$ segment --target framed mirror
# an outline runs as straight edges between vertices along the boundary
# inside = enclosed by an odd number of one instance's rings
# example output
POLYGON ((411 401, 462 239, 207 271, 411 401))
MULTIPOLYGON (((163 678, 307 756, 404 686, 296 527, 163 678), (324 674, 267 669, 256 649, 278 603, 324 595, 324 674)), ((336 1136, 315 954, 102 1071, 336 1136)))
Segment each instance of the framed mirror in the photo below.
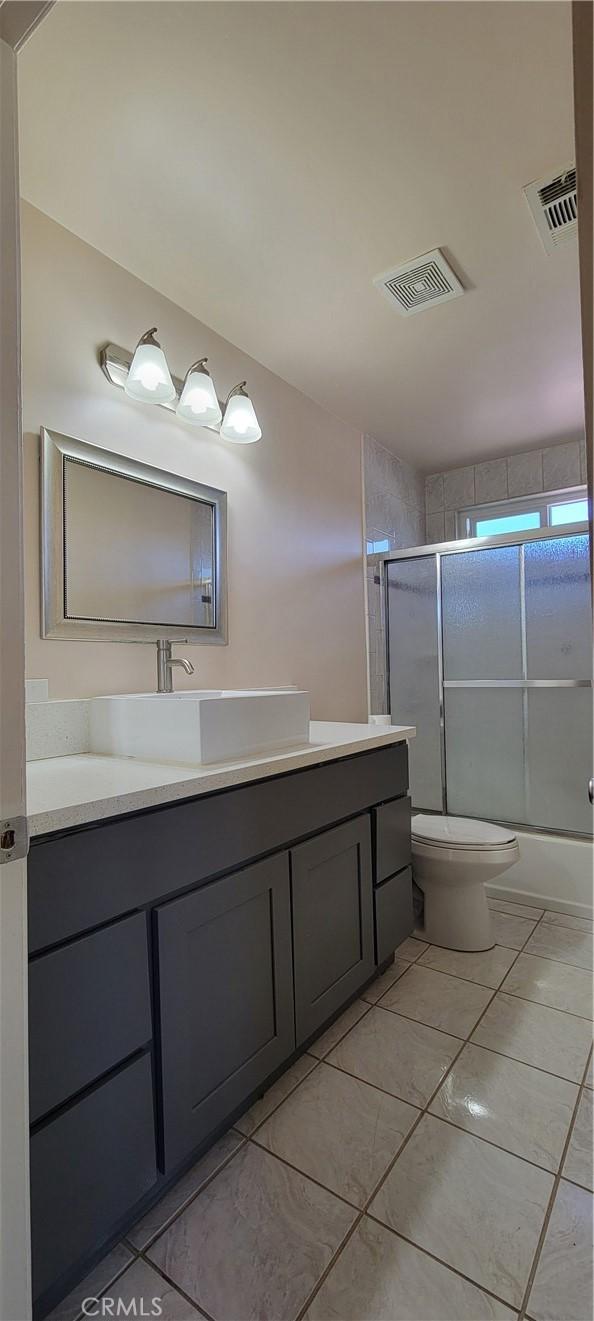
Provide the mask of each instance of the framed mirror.
POLYGON ((226 571, 226 493, 45 429, 41 433, 42 587, 42 633, 43 637, 148 642, 162 638, 214 644, 227 642, 226 571))

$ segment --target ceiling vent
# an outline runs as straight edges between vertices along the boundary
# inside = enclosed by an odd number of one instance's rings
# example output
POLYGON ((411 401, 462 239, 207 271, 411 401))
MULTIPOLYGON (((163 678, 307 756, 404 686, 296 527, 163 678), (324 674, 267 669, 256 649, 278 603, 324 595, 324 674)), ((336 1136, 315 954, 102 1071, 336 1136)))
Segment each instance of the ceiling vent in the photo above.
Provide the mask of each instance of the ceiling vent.
POLYGON ((440 250, 436 249, 374 278, 373 282, 384 294, 402 316, 409 316, 440 303, 444 303, 461 296, 465 291, 440 250))
POLYGON ((523 189, 544 248, 550 254, 563 244, 577 236, 577 205, 576 172, 575 167, 570 167, 554 177, 547 177, 534 182, 523 189))

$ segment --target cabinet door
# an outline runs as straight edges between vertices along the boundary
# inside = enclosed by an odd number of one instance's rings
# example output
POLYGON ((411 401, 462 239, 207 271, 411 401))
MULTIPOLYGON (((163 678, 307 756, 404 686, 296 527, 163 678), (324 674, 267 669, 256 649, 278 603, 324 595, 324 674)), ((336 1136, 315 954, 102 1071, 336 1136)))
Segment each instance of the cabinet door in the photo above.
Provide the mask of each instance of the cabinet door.
POLYGON ((374 961, 372 879, 370 819, 367 814, 310 840, 292 850, 292 900, 295 978, 295 1011, 297 1044, 303 1042, 334 1013, 373 973, 374 961))
POLYGON ((284 852, 162 906, 155 914, 158 947, 165 1172, 169 1172, 206 1138, 294 1050, 294 1029, 288 855, 284 852))

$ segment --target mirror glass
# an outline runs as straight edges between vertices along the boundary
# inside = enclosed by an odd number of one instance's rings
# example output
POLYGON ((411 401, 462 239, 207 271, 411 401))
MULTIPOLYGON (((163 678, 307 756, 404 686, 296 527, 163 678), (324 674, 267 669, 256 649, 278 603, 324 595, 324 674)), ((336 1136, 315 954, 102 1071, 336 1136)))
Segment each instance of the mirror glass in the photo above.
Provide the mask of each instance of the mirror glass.
POLYGON ((64 464, 65 618, 188 627, 214 627, 214 508, 211 503, 173 492, 67 457, 64 464))
POLYGON ((148 642, 164 638, 219 645, 227 643, 226 522, 226 492, 188 478, 44 429, 41 434, 42 632, 43 637, 148 642))

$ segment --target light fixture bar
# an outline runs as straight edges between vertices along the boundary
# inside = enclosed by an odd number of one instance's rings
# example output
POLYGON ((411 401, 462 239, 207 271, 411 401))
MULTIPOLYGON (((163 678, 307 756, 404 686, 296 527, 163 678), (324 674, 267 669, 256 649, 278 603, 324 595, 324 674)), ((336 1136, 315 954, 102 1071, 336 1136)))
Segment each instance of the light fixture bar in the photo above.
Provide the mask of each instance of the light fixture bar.
MULTIPOLYGON (((118 345, 108 343, 102 347, 99 353, 99 361, 102 369, 107 378, 111 383, 119 388, 124 389, 129 370, 133 357, 132 353, 118 345)), ((162 407, 175 414, 184 383, 182 379, 172 375, 172 379, 176 392, 176 396, 173 400, 166 402, 156 402, 156 406, 162 407)), ((205 428, 218 434, 220 430, 220 425, 205 424, 205 428)), ((218 400, 223 414, 225 407, 225 403, 218 400)))

